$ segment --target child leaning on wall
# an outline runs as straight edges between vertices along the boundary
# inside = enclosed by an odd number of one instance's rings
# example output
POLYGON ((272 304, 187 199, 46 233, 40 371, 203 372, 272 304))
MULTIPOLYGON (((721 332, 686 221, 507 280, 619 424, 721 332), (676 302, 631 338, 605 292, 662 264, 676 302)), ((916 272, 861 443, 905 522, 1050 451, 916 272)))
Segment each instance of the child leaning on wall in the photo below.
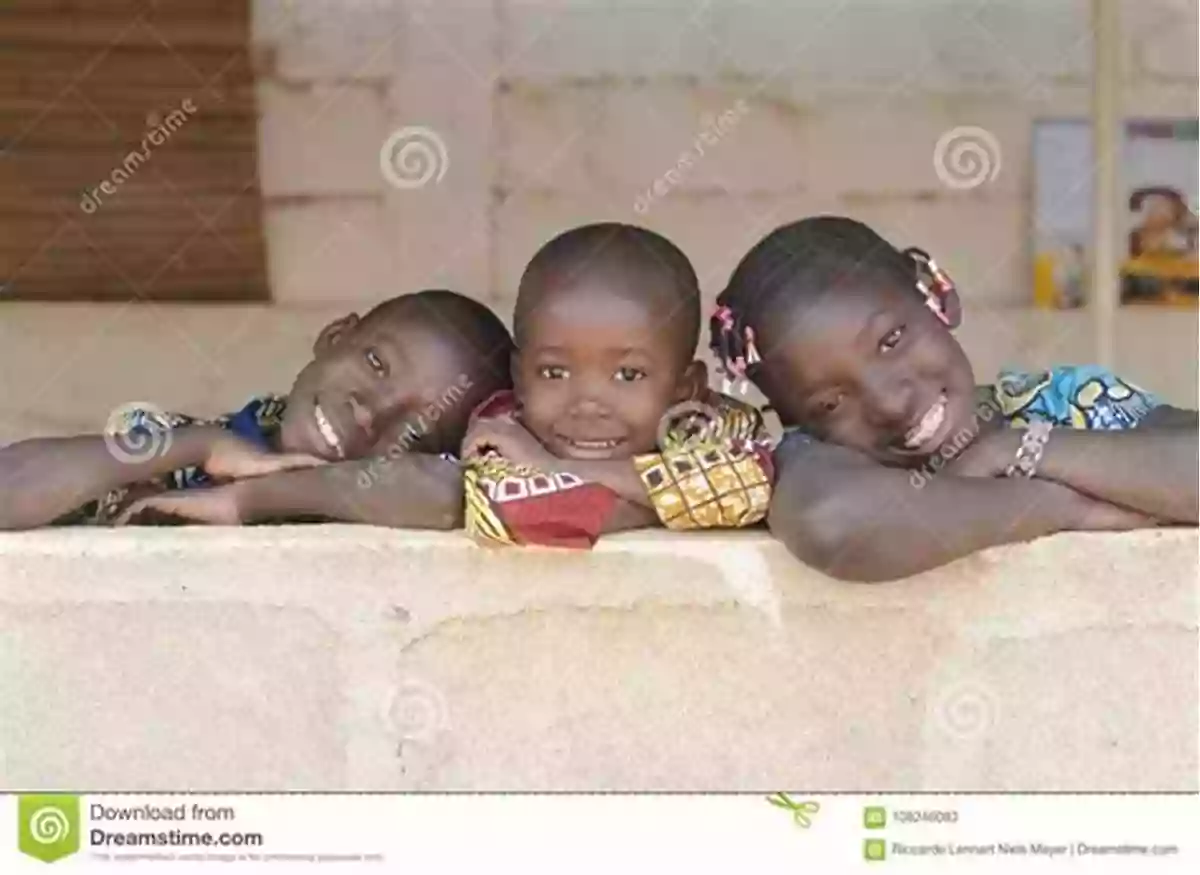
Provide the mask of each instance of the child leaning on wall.
POLYGON ((721 296, 713 323, 713 349, 736 377, 752 380, 781 418, 787 432, 775 455, 779 472, 769 518, 770 529, 803 561, 839 578, 864 581, 896 579, 932 568, 987 547, 1068 530, 1122 530, 1166 524, 1197 524, 1197 412, 1175 408, 1102 367, 1065 366, 1027 373, 1004 373, 991 383, 977 385, 970 362, 951 332, 962 320, 956 285, 925 252, 914 249, 899 251, 864 224, 842 217, 816 217, 783 226, 764 238, 742 259, 721 296))
POLYGON ((694 360, 702 310, 696 275, 684 253, 660 235, 629 225, 602 223, 575 228, 548 242, 534 257, 521 278, 514 318, 514 391, 500 394, 477 411, 464 445, 467 531, 478 541, 492 545, 530 544, 590 548, 602 533, 659 525, 675 530, 750 526, 764 519, 769 503, 772 467, 761 416, 754 409, 708 390, 706 366, 694 360))
POLYGON ((230 525, 275 520, 320 519, 417 528, 453 528, 462 523, 461 469, 449 454, 457 452, 473 406, 510 384, 511 335, 487 307, 452 291, 431 290, 387 300, 362 317, 352 313, 326 326, 315 342, 312 360, 300 371, 288 396, 257 397, 234 413, 207 421, 145 408, 126 409, 103 435, 27 439, 0 450, 0 529, 24 529, 56 523, 101 524, 177 520, 230 525))

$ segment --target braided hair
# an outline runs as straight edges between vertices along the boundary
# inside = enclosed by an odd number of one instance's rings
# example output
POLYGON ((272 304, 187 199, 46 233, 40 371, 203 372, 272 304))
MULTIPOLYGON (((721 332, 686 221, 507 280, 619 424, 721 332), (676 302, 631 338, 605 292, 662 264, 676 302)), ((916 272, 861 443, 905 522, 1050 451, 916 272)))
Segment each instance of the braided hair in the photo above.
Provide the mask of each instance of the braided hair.
POLYGON ((937 295, 953 286, 925 253, 915 249, 900 251, 865 224, 845 217, 819 216, 780 226, 760 241, 739 262, 725 290, 717 298, 717 308, 710 321, 710 345, 724 375, 726 392, 736 383, 744 393, 746 380, 754 381, 762 359, 763 334, 799 304, 848 281, 875 280, 925 288, 923 276, 926 272, 934 282, 937 295))

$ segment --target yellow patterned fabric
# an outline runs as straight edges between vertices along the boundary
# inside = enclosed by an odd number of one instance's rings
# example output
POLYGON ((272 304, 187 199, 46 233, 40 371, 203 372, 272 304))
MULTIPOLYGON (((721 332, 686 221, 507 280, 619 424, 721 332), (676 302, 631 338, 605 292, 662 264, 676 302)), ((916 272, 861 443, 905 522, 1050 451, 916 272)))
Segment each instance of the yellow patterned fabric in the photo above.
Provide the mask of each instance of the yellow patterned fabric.
POLYGON ((668 424, 660 453, 635 457, 634 464, 663 526, 675 530, 745 527, 763 521, 769 509, 773 477, 769 439, 760 413, 755 408, 718 393, 711 393, 703 403, 682 405, 678 422, 668 424))
MULTIPOLYGON (((660 452, 631 459, 663 524, 670 529, 726 528, 748 526, 763 520, 769 506, 773 474, 769 441, 760 413, 751 406, 713 392, 701 400, 678 405, 666 414, 660 434, 660 452)), ((464 459, 465 527, 470 538, 484 546, 539 545, 587 548, 596 541, 619 498, 606 487, 566 472, 548 473, 492 455, 464 459)), ((481 408, 495 415, 508 411, 510 399, 500 396, 481 408)))
POLYGON ((465 518, 465 528, 468 535, 478 543, 485 545, 500 546, 512 546, 514 542, 509 532, 493 509, 488 497, 488 490, 480 480, 484 475, 484 468, 497 459, 488 458, 473 460, 464 467, 465 518))

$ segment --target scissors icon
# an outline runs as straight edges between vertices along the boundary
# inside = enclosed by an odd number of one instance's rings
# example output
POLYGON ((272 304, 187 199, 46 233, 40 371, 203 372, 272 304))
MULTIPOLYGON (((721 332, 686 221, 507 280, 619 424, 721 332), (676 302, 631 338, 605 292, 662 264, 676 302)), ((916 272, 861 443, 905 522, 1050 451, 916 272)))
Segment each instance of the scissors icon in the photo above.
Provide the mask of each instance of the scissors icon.
POLYGON ((802 828, 806 829, 810 827, 812 822, 811 817, 820 811, 820 804, 815 801, 807 801, 797 802, 789 798, 787 794, 781 792, 767 798, 768 802, 777 807, 792 811, 794 823, 802 828))

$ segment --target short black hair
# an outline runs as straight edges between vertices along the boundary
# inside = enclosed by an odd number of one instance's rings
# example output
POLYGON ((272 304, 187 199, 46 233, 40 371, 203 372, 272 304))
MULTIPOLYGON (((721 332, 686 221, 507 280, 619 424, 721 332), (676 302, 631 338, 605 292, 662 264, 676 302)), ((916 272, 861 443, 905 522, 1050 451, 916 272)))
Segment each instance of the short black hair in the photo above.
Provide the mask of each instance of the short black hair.
MULTIPOLYGON (((661 278, 665 281, 653 287, 668 290, 670 296, 662 317, 671 322, 672 336, 678 343, 681 357, 688 361, 694 356, 700 333, 701 299, 697 275, 687 256, 666 237, 644 228, 622 223, 608 222, 581 226, 562 233, 541 247, 527 266, 520 281, 514 315, 514 332, 520 345, 529 315, 543 300, 548 287, 559 286, 593 272, 612 272, 624 278, 661 278)), ((649 283, 637 282, 635 288, 648 288, 649 283)))
POLYGON ((435 330, 444 333, 460 357, 465 372, 488 393, 511 388, 511 358, 514 340, 505 325, 493 311, 481 302, 457 292, 441 289, 431 289, 392 298, 373 307, 363 318, 364 322, 396 317, 416 318, 435 330))
MULTIPOLYGON (((759 242, 738 263, 725 290, 717 298, 718 307, 728 307, 730 319, 712 318, 710 346, 727 370, 732 358, 746 358, 746 328, 762 341, 770 326, 784 326, 797 306, 834 287, 854 281, 879 280, 912 286, 918 275, 916 262, 865 224, 842 216, 818 216, 779 226, 759 242)), ((747 376, 753 377, 752 367, 747 369, 747 376)))

